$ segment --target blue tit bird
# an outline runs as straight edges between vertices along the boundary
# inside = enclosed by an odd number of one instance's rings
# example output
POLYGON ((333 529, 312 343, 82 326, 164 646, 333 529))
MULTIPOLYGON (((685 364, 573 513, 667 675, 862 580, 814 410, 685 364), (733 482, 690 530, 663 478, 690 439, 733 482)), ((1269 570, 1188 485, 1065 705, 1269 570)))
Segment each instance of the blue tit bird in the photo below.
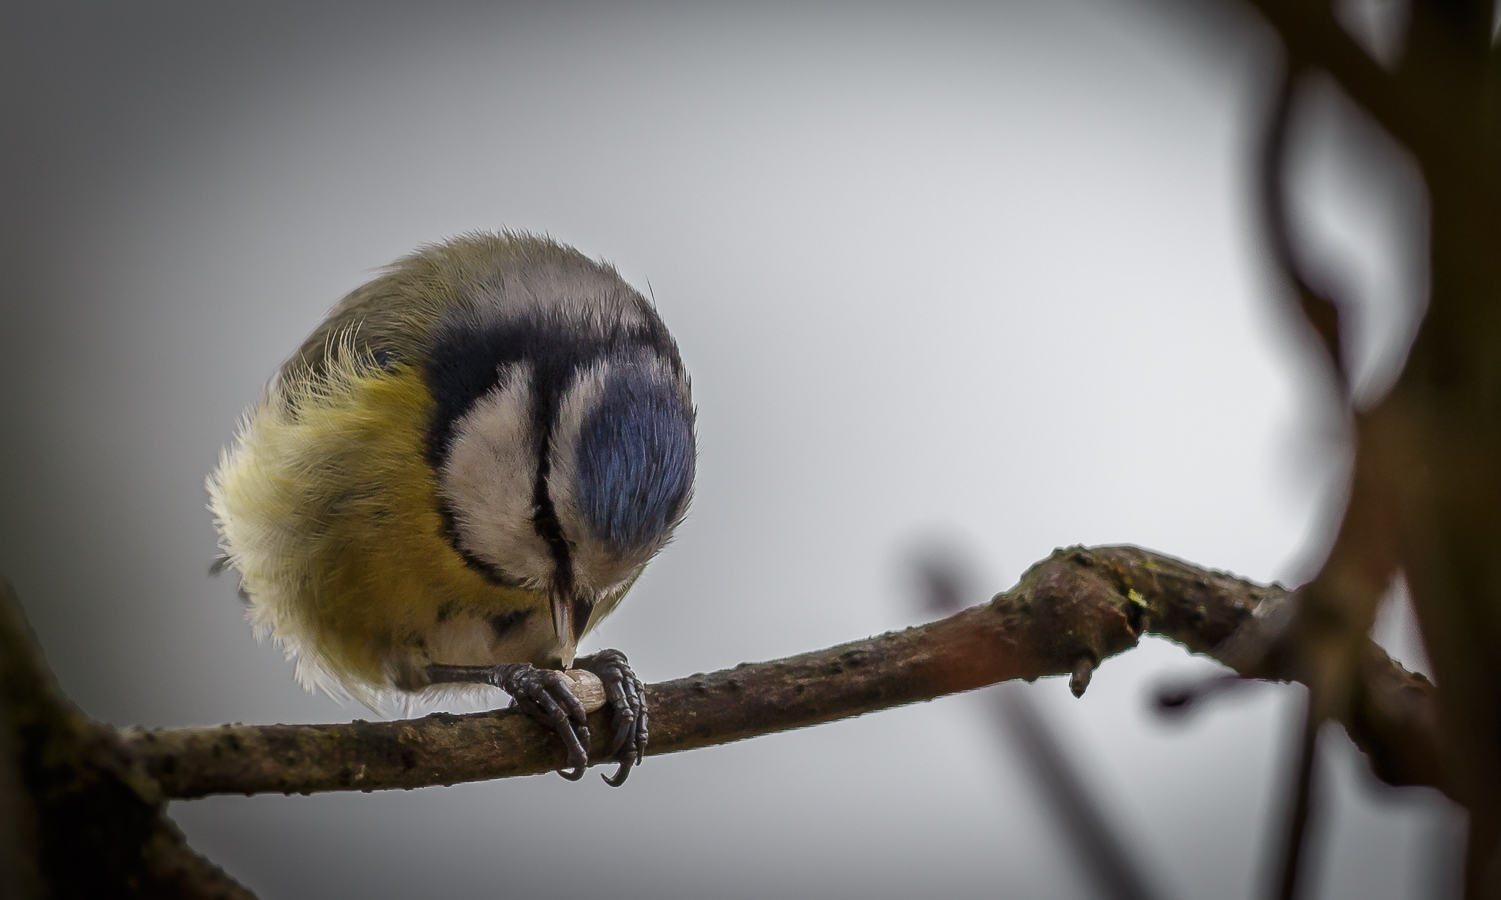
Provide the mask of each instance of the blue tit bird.
POLYGON ((296 662, 300 682, 373 705, 464 685, 493 685, 563 738, 572 780, 588 765, 586 714, 562 670, 577 666, 600 677, 611 709, 616 786, 642 758, 649 731, 644 692, 622 653, 611 649, 575 660, 578 641, 614 609, 683 519, 692 495, 696 457, 694 408, 679 351, 656 310, 612 268, 549 239, 515 233, 473 234, 418 250, 344 298, 276 374, 207 481, 225 565, 237 570, 258 637, 273 636, 296 662))

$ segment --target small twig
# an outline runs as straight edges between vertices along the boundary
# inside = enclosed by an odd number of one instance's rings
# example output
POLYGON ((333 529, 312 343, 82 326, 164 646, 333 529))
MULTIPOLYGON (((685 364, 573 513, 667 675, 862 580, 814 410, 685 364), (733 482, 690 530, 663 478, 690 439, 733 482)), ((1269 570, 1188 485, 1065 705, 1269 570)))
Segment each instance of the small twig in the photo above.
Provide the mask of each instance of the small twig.
MULTIPOLYGON (((1282 587, 1265 587, 1137 548, 1061 549, 1025 574, 1017 587, 985 604, 928 625, 774 662, 743 666, 647 687, 654 720, 650 755, 684 751, 835 720, 1014 679, 1071 673, 1080 657, 1103 659, 1134 646, 1142 632, 1158 633, 1212 657, 1263 606, 1287 596, 1282 587)), ((409 788, 546 772, 564 765, 562 744, 526 716, 500 711, 459 716, 440 714, 405 721, 332 725, 227 726, 127 732, 124 739, 169 797, 409 788)), ((1400 783, 1439 784, 1431 735, 1436 692, 1426 679, 1403 670, 1372 644, 1371 654, 1385 680, 1372 680, 1370 697, 1344 722, 1358 744, 1392 756, 1400 783)), ((1249 677, 1284 678, 1271 664, 1259 659, 1249 677)), ((592 728, 601 742, 609 729, 592 728)))
POLYGON ((1086 871, 1100 896, 1114 900, 1149 900, 1153 896, 1136 864, 1085 786, 1068 752, 1019 686, 1013 685, 995 689, 994 699, 999 716, 1019 743, 1042 790, 1051 802, 1051 808, 1084 862, 1086 871))
POLYGON ((1294 900, 1301 875, 1301 862, 1306 857, 1307 827, 1312 808, 1311 804, 1313 777, 1316 764, 1317 739, 1319 723, 1314 720, 1311 701, 1300 716, 1299 740, 1297 748, 1293 788, 1285 826, 1279 823, 1277 829, 1284 840, 1275 846, 1280 857, 1277 861, 1277 899, 1282 900, 1294 900))
POLYGON ((1428 178, 1442 178, 1447 184, 1465 187, 1454 198, 1464 203, 1470 224, 1478 230, 1474 240, 1453 245, 1474 266, 1493 275, 1501 268, 1501 259, 1492 249, 1501 233, 1501 188, 1479 127, 1466 127, 1470 120, 1454 113, 1453 98, 1436 94, 1410 79, 1401 78, 1382 68, 1340 26, 1327 3, 1306 3, 1295 0, 1250 0, 1280 35, 1293 69, 1312 67, 1328 72, 1354 101, 1366 109, 1381 125, 1418 157, 1428 178))
MULTIPOLYGON (((1020 750, 1046 803, 1101 898, 1108 900, 1148 900, 1152 896, 1128 846, 1113 827, 1082 776, 1078 761, 1036 708, 1023 684, 992 687, 985 696, 997 721, 1020 750)), ((967 593, 959 564, 930 555, 917 561, 916 570, 922 590, 925 608, 949 615, 963 609, 963 598, 967 593)), ((1088 657, 1081 657, 1069 678, 1074 696, 1081 696, 1089 682, 1094 662, 1088 657)))
MULTIPOLYGON (((1265 134, 1261 162, 1261 180, 1266 221, 1279 266, 1294 284, 1302 314, 1320 337, 1332 365, 1342 401, 1348 404, 1353 387, 1342 350, 1338 304, 1312 287, 1302 275, 1292 245, 1286 201, 1286 168, 1292 103, 1302 68, 1292 63, 1284 70, 1265 134)), ((1295 900, 1311 807, 1311 781, 1315 760, 1317 732, 1321 721, 1311 697, 1302 715, 1291 804, 1280 841, 1273 844, 1280 857, 1277 861, 1277 897, 1281 900, 1295 900)))
POLYGON ((1282 74, 1262 144, 1259 177, 1264 218, 1273 254, 1284 273, 1293 284, 1300 309, 1304 317, 1320 338, 1332 366, 1344 400, 1348 400, 1351 386, 1341 342, 1339 322, 1340 310, 1338 303, 1313 287, 1303 276, 1293 246, 1286 196, 1286 167, 1293 98, 1303 70, 1289 66, 1282 74))
POLYGON ((1224 693, 1252 682, 1234 672, 1220 674, 1190 682, 1176 681, 1159 685, 1155 697, 1155 708, 1164 715, 1181 716, 1192 711, 1202 702, 1218 694, 1224 693))

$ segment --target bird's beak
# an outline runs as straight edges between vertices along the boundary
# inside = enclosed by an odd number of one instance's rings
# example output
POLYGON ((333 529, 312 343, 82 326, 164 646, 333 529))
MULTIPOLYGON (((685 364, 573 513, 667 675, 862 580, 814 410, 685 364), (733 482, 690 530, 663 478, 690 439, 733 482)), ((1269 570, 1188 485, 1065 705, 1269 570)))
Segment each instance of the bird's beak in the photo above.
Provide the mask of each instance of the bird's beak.
POLYGON ((558 637, 562 662, 565 669, 572 666, 578 642, 587 628, 594 608, 594 603, 592 599, 575 591, 554 586, 550 592, 550 601, 555 633, 558 637))
POLYGON ((570 591, 566 591, 554 586, 550 592, 551 610, 555 632, 559 642, 562 665, 564 669, 571 668, 576 654, 577 640, 574 621, 573 599, 570 591))

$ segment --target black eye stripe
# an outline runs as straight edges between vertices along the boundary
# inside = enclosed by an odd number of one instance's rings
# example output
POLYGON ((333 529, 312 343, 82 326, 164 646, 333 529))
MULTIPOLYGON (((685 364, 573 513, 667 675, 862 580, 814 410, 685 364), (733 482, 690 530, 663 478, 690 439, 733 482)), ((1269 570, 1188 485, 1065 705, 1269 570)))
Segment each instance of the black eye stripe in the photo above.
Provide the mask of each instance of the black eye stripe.
POLYGON ((437 468, 447 456, 457 423, 480 398, 499 385, 502 370, 519 362, 531 365, 535 403, 533 415, 537 433, 546 436, 562 395, 577 373, 605 356, 634 356, 645 350, 663 360, 674 373, 681 373, 681 364, 676 348, 653 312, 643 328, 621 326, 608 333, 584 334, 576 327, 553 318, 519 320, 483 327, 453 325, 439 331, 427 355, 424 372, 435 407, 428 431, 426 449, 430 464, 437 468))
MULTIPOLYGON (((531 426, 538 441, 538 463, 533 484, 533 528, 546 544, 554 562, 554 587, 571 595, 575 584, 571 554, 548 489, 553 432, 563 394, 579 373, 602 358, 618 354, 636 356, 644 350, 663 359, 674 373, 682 370, 677 351, 659 318, 648 308, 643 325, 585 334, 554 316, 504 322, 484 327, 461 323, 440 329, 427 355, 424 372, 435 407, 425 443, 429 464, 439 472, 452 446, 458 421, 484 396, 500 384, 502 371, 521 362, 530 367, 532 394, 531 426)), ((522 587, 520 580, 464 550, 459 543, 454 512, 440 495, 437 499, 444 537, 466 562, 493 583, 508 587, 522 587)))
POLYGON ((526 580, 513 575, 498 566, 480 559, 459 546, 455 532, 449 539, 451 544, 455 547, 468 565, 480 572, 488 581, 499 586, 514 589, 521 589, 526 587, 526 580))

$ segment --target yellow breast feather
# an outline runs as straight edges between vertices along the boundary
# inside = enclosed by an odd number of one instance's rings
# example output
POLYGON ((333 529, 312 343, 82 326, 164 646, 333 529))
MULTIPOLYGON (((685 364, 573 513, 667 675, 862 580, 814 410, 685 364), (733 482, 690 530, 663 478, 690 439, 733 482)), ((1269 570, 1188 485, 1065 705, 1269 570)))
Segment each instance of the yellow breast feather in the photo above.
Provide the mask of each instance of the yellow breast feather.
POLYGON ((380 708, 395 686, 413 681, 412 672, 429 662, 426 643, 436 626, 457 616, 477 620, 547 605, 546 594, 494 585, 466 563, 445 537, 434 474, 425 459, 425 435, 433 404, 419 369, 407 363, 384 368, 340 340, 321 379, 279 379, 243 420, 235 442, 208 481, 210 504, 228 561, 240 572, 257 637, 272 636, 296 662, 300 683, 380 708))

